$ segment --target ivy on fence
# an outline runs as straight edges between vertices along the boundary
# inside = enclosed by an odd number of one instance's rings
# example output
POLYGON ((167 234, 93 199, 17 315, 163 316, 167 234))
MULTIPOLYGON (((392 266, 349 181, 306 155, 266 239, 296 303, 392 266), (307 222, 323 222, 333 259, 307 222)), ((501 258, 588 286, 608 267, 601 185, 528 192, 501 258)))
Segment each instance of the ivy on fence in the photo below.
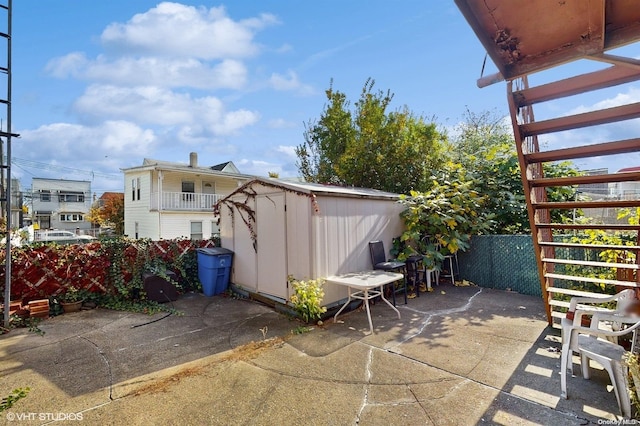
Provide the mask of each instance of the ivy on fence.
MULTIPOLYGON (((69 286, 87 292, 112 295, 128 300, 140 298, 143 287, 142 274, 146 272, 163 273, 170 270, 176 273, 180 290, 185 291, 198 289, 200 285, 198 278, 196 248, 216 246, 216 242, 212 240, 195 241, 184 239, 154 241, 145 240, 113 239, 81 245, 37 245, 13 248, 11 252, 11 299, 25 301, 55 296, 66 291, 69 286)), ((1 251, 0 256, 0 289, 4 295, 5 277, 5 261, 6 251, 1 251)))

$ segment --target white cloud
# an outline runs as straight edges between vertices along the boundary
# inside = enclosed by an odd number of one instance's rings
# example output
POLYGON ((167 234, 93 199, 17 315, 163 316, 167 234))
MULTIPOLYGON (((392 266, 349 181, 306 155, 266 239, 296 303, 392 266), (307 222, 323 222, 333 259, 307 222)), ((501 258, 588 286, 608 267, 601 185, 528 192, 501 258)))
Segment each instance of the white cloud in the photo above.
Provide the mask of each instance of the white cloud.
POLYGON ((123 159, 125 165, 132 157, 140 158, 149 152, 157 141, 156 136, 152 130, 142 128, 133 123, 125 121, 106 121, 96 126, 90 127, 76 124, 56 123, 41 126, 34 130, 26 130, 21 132, 21 140, 25 146, 39 146, 41 149, 21 152, 20 146, 16 148, 16 157, 34 157, 40 160, 54 158, 58 161, 77 167, 85 162, 102 161, 106 155, 113 159, 123 159))
POLYGON ((281 165, 264 161, 246 159, 242 159, 238 161, 234 161, 234 163, 242 173, 246 174, 266 177, 270 172, 274 172, 279 174, 283 171, 281 165))
POLYGON ((260 50, 253 40, 255 32, 279 22, 275 16, 268 14, 262 14, 258 17, 235 21, 228 17, 224 7, 198 8, 170 2, 163 2, 143 13, 137 14, 125 23, 112 23, 102 33, 101 40, 106 47, 113 47, 119 51, 139 54, 168 55, 206 59, 241 58, 253 56, 260 50))
POLYGON ((88 60, 82 52, 73 52, 69 54, 50 60, 45 67, 45 71, 58 78, 76 77, 81 74, 83 69, 87 66, 88 60))
POLYGON ((300 81, 296 72, 289 70, 286 75, 282 75, 277 73, 273 73, 269 81, 272 88, 276 90, 283 91, 294 91, 302 95, 310 95, 314 93, 312 86, 304 84, 300 81))
POLYGON ((195 59, 178 59, 147 57, 140 58, 124 57, 111 61, 102 56, 93 61, 87 60, 82 54, 73 53, 68 55, 51 60, 45 69, 53 76, 59 78, 64 78, 68 76, 106 83, 131 86, 142 85, 153 85, 161 87, 190 87, 200 89, 240 89, 246 84, 247 76, 247 70, 243 63, 232 59, 226 59, 212 66, 195 59))
POLYGON ((191 135, 210 133, 214 135, 225 135, 233 133, 246 126, 252 125, 259 120, 259 113, 246 110, 226 111, 223 104, 218 98, 210 96, 194 98, 189 93, 178 93, 165 89, 149 86, 142 86, 129 88, 109 85, 91 85, 85 92, 74 104, 74 110, 82 116, 89 120, 98 120, 105 117, 113 119, 120 119, 129 120, 150 125, 165 126, 187 126, 191 135))
POLYGON ((590 105, 581 105, 569 111, 566 115, 572 115, 608 108, 625 105, 637 102, 640 102, 640 88, 630 87, 626 93, 618 93, 613 96, 590 105))
POLYGON ((279 145, 276 149, 276 151, 284 154, 292 158, 297 158, 297 156, 295 152, 296 147, 294 146, 289 146, 279 145))
POLYGON ((276 119, 273 119, 268 121, 267 125, 271 128, 276 129, 293 128, 297 127, 297 124, 293 122, 280 118, 276 119))

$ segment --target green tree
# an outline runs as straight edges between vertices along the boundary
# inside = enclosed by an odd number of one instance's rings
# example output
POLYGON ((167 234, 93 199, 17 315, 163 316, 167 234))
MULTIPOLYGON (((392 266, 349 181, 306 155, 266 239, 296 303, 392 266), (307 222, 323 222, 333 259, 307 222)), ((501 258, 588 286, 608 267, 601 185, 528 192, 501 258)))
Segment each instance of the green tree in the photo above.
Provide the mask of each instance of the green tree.
POLYGON ((123 235, 124 231, 124 194, 120 193, 105 193, 101 198, 101 203, 94 203, 87 216, 87 220, 100 226, 112 226, 116 235, 123 235))
MULTIPOLYGON (((510 127, 493 112, 474 113, 467 110, 463 121, 456 130, 456 137, 452 139, 451 157, 473 176, 476 183, 476 191, 489 197, 485 208, 495 215, 492 232, 498 234, 507 234, 530 233, 526 202, 515 143, 510 127)), ((580 174, 571 162, 545 163, 542 171, 546 177, 570 176, 580 174)), ((575 197, 576 190, 573 186, 547 188, 547 197, 549 201, 569 201, 575 197)), ((553 210, 552 221, 561 223, 572 220, 572 210, 553 210)))
POLYGON ((400 238, 404 245, 400 258, 416 254, 422 254, 426 265, 430 268, 438 268, 445 256, 468 249, 471 237, 485 232, 491 227, 493 216, 485 207, 488 197, 480 193, 475 189, 477 185, 461 164, 449 162, 433 178, 433 187, 427 192, 411 191, 409 195, 401 195, 399 202, 406 208, 401 214, 405 224, 405 231, 400 238))
POLYGON ((446 136, 437 130, 436 124, 414 114, 406 107, 393 111, 388 110, 393 97, 390 92, 374 91, 374 80, 368 79, 363 88, 359 99, 354 105, 353 112, 345 94, 333 89, 332 83, 326 92, 327 102, 319 120, 306 123, 304 136, 305 142, 296 148, 298 158, 297 167, 306 181, 373 188, 398 193, 405 193, 411 190, 424 191, 431 186, 430 176, 432 171, 439 169, 444 162, 446 136))

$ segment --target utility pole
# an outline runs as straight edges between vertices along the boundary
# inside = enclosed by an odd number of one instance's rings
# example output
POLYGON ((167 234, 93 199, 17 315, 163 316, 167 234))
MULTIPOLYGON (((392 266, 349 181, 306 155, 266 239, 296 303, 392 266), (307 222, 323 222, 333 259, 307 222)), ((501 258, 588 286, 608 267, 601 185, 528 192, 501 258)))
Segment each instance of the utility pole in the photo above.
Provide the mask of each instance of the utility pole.
POLYGON ((12 133, 12 126, 11 103, 12 95, 11 50, 12 42, 11 38, 12 30, 12 0, 6 0, 6 3, 0 4, 0 12, 6 13, 6 21, 7 23, 6 32, 0 31, 0 40, 4 40, 7 44, 7 54, 5 63, 0 63, 0 74, 6 75, 6 92, 4 97, 0 92, 0 105, 5 105, 5 111, 7 131, 0 130, 0 147, 1 151, 0 154, 1 186, 0 201, 3 201, 3 215, 6 219, 5 270, 4 309, 4 326, 8 328, 10 324, 10 314, 9 316, 11 293, 11 193, 11 138, 20 136, 12 133))

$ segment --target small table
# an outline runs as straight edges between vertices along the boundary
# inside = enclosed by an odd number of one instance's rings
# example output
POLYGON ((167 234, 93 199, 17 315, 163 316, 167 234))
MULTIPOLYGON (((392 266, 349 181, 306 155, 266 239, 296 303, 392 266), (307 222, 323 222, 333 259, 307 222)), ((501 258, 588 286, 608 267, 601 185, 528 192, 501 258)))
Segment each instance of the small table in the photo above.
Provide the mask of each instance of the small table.
POLYGON ((334 323, 338 316, 348 305, 352 299, 356 299, 363 300, 365 305, 371 332, 374 333, 369 305, 369 300, 378 296, 395 311, 400 319, 400 312, 385 298, 383 289, 384 285, 391 283, 404 278, 403 274, 379 270, 369 270, 359 272, 327 277, 326 281, 332 283, 348 287, 348 300, 334 316, 334 323))

